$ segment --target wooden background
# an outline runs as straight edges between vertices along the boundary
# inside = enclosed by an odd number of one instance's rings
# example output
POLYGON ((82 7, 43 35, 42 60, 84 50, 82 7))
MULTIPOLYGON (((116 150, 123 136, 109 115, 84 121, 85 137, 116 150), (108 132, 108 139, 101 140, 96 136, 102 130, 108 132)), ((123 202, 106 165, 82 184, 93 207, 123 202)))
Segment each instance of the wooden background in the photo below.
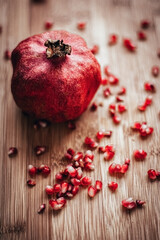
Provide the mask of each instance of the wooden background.
MULTIPOLYGON (((0 230, 0 238, 6 240, 10 239, 43 240, 47 239, 58 240, 73 240, 91 239, 100 240, 135 239, 160 240, 160 203, 159 198, 160 182, 156 181, 152 183, 147 179, 147 169, 152 168, 159 169, 160 153, 160 120, 159 116, 160 110, 160 79, 151 77, 150 68, 156 64, 160 65, 160 60, 155 53, 160 45, 160 0, 154 0, 107 0, 83 0, 79 1, 73 0, 46 0, 46 3, 36 4, 28 0, 0 0, 0 23, 3 27, 3 32, 0 36, 0 114, 0 230), (96 112, 87 111, 78 119, 76 131, 67 130, 66 124, 53 124, 48 128, 37 131, 33 130, 33 121, 24 116, 14 103, 10 90, 10 85, 12 73, 12 67, 10 62, 3 59, 4 52, 7 48, 11 50, 22 40, 31 35, 44 31, 44 24, 45 20, 53 20, 54 24, 53 29, 63 29, 80 34, 86 40, 89 47, 97 43, 100 47, 100 51, 97 57, 103 69, 104 65, 109 64, 114 72, 120 79, 120 85, 124 85, 128 88, 125 100, 128 110, 122 117, 122 122, 119 126, 115 126, 108 114, 107 110, 108 104, 114 101, 114 96, 104 100, 102 86, 95 97, 96 103, 103 102, 104 106, 99 108, 96 112), (54 176, 60 169, 64 168, 65 162, 61 160, 67 148, 71 147, 78 151, 84 151, 83 142, 86 136, 94 137, 97 131, 102 128, 113 130, 113 136, 109 139, 101 140, 102 145, 113 143, 116 148, 115 162, 123 163, 126 157, 131 158, 131 165, 128 172, 121 178, 109 176, 108 167, 112 161, 105 162, 100 154, 95 149, 95 171, 87 174, 95 180, 101 179, 104 185, 103 190, 92 200, 88 199, 87 190, 83 190, 72 200, 67 202, 67 206, 60 213, 55 213, 48 207, 48 199, 44 191, 46 185, 53 184, 54 176), (27 165, 32 164, 37 166, 44 162, 51 167, 52 171, 50 176, 46 178, 36 176, 37 186, 31 189, 25 185, 28 178, 27 165), (144 90, 143 85, 148 80, 156 85, 157 91, 153 97, 153 105, 144 113, 138 112, 137 107, 144 99, 147 94, 144 90), (146 140, 141 140, 137 134, 131 131, 130 127, 134 121, 147 121, 149 125, 154 127, 154 134, 146 140), (141 209, 128 213, 122 209, 121 200, 128 197, 146 201, 146 206, 141 209), (153 24, 147 32, 148 38, 146 42, 137 41, 136 33, 139 28, 139 21, 144 18, 149 18, 153 24), (137 53, 129 53, 122 46, 122 37, 130 37, 138 44, 137 53), (149 157, 143 162, 137 162, 131 157, 135 148, 142 148, 147 151, 149 157), (39 144, 46 144, 49 148, 49 152, 38 158, 34 156, 33 147, 39 144), (106 44, 109 33, 118 33, 119 41, 116 46, 110 47, 106 44), (9 146, 17 146, 19 152, 17 157, 10 159, 7 155, 9 146), (107 183, 112 180, 118 182, 119 187, 114 194, 108 189, 107 183), (77 21, 87 21, 86 31, 79 31, 76 27, 77 21), (37 211, 41 203, 47 204, 44 214, 38 216, 37 211)), ((113 94, 117 92, 118 87, 112 87, 113 94)))

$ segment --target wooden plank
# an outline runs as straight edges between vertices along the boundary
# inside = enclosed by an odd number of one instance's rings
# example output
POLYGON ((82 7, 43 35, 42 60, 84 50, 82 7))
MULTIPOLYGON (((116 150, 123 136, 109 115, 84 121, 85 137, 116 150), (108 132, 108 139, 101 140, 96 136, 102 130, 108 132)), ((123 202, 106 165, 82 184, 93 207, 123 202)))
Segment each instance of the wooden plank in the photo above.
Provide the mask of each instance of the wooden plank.
POLYGON ((35 131, 33 127, 33 120, 23 115, 14 104, 10 90, 10 81, 12 74, 11 62, 1 61, 0 67, 1 71, 0 80, 0 109, 1 113, 0 122, 1 129, 0 148, 0 177, 1 182, 0 191, 0 239, 18 239, 37 240, 52 239, 57 240, 68 239, 87 240, 94 239, 98 240, 107 239, 137 239, 158 240, 160 236, 160 222, 159 215, 160 205, 158 197, 159 183, 158 181, 152 183, 148 181, 146 173, 149 168, 159 169, 158 161, 160 157, 160 131, 158 115, 160 111, 160 80, 152 77, 150 71, 152 65, 160 65, 156 53, 159 46, 160 33, 159 26, 160 20, 159 13, 160 5, 159 1, 143 1, 116 0, 112 1, 98 0, 81 1, 69 0, 53 1, 47 0, 43 3, 38 4, 25 0, 6 1, 0 0, 1 9, 0 22, 3 26, 3 32, 0 37, 1 49, 0 55, 2 60, 6 48, 13 49, 18 42, 30 35, 44 31, 44 21, 53 19, 54 25, 53 29, 63 29, 79 34, 84 37, 89 47, 96 43, 101 47, 97 57, 102 67, 109 64, 114 72, 120 79, 120 85, 126 86, 127 94, 124 98, 128 108, 127 112, 122 115, 122 122, 118 127, 113 124, 107 110, 110 103, 114 102, 116 93, 119 87, 112 87, 113 96, 104 100, 103 93, 104 86, 100 88, 94 99, 98 103, 103 102, 103 107, 98 107, 97 112, 92 112, 88 109, 76 122, 77 127, 75 131, 70 131, 65 124, 53 124, 46 129, 35 131), (128 172, 122 178, 110 176, 107 171, 111 162, 105 162, 102 155, 95 150, 95 171, 86 174, 94 180, 100 179, 104 182, 103 191, 92 200, 88 199, 87 190, 83 190, 73 199, 67 202, 67 206, 60 213, 54 213, 48 206, 48 198, 44 192, 45 186, 53 184, 55 174, 67 164, 62 159, 67 148, 72 147, 77 151, 85 151, 83 144, 85 136, 94 137, 97 131, 102 128, 113 130, 113 135, 111 139, 102 139, 100 145, 114 144, 116 148, 115 162, 123 163, 126 157, 131 158, 131 165, 128 172), (30 189, 25 185, 28 178, 27 167, 30 163, 37 166, 44 163, 51 167, 51 174, 46 178, 36 176, 37 187, 30 189), (137 106, 144 101, 146 95, 142 85, 147 81, 153 82, 156 86, 157 91, 153 96, 153 106, 149 107, 145 113, 137 112, 137 106), (130 127, 134 121, 147 121, 149 125, 155 127, 153 136, 145 140, 141 140, 138 135, 131 131, 130 127), (136 199, 141 199, 147 202, 144 208, 128 213, 121 208, 121 200, 130 196, 136 199), (146 31, 148 38, 146 42, 138 42, 136 33, 139 28, 140 19, 148 17, 154 24, 150 29, 146 31), (129 53, 122 46, 122 37, 129 37, 137 42, 138 48, 136 53, 129 53), (136 162, 132 155, 135 148, 142 148, 148 152, 147 160, 143 162, 136 162), (33 154, 33 148, 40 144, 48 145, 49 149, 47 153, 38 158, 33 154), (119 41, 116 46, 110 47, 106 44, 109 33, 118 33, 119 41), (7 153, 9 147, 15 145, 19 150, 18 156, 12 159, 8 158, 7 153), (120 185, 116 193, 111 193, 106 184, 110 181, 116 181, 120 185), (87 22, 87 27, 85 31, 79 31, 76 27, 77 22, 83 20, 87 22), (42 202, 47 203, 47 208, 43 215, 37 215, 37 209, 42 202))

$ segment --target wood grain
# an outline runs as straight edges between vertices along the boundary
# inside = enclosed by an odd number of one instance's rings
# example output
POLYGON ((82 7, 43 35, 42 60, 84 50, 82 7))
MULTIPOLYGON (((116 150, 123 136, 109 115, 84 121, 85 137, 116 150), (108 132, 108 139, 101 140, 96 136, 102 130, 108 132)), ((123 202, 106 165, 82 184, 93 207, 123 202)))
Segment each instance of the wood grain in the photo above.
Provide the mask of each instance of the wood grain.
MULTIPOLYGON (((159 116, 160 110, 160 79, 151 77, 150 69, 155 64, 160 65, 160 61, 157 57, 156 52, 159 46, 160 36, 160 2, 156 0, 134 0, 107 0, 87 0, 64 0, 57 1, 47 0, 39 5, 28 0, 0 0, 0 23, 3 27, 3 31, 0 37, 0 56, 1 60, 0 67, 0 110, 1 114, 0 121, 1 130, 0 145, 0 238, 6 240, 12 239, 41 240, 47 239, 61 240, 68 239, 80 240, 84 239, 107 240, 119 239, 154 240, 160 239, 160 222, 159 181, 153 182, 148 181, 146 173, 149 168, 159 169, 160 151, 160 120, 159 116), (109 64, 114 72, 120 79, 120 85, 127 86, 127 94, 125 98, 128 110, 122 117, 122 122, 118 127, 113 124, 107 112, 108 105, 116 99, 114 95, 107 99, 103 97, 103 86, 99 89, 94 100, 98 103, 103 102, 103 107, 98 107, 97 112, 92 112, 88 109, 77 121, 77 127, 75 131, 70 131, 65 124, 53 124, 48 128, 37 131, 33 130, 33 120, 23 115, 14 103, 10 90, 10 84, 12 73, 11 63, 3 59, 4 50, 8 48, 12 50, 20 41, 30 35, 44 31, 44 22, 49 19, 54 21, 54 29, 64 29, 79 34, 84 37, 90 48, 94 44, 100 44, 100 51, 97 57, 102 67, 109 64), (66 207, 60 213, 55 213, 48 207, 48 199, 44 191, 46 185, 53 184, 55 174, 66 165, 62 158, 67 148, 72 147, 77 151, 85 151, 83 144, 85 136, 95 137, 97 130, 103 128, 113 130, 113 135, 111 139, 105 139, 101 141, 101 145, 113 143, 116 147, 116 153, 114 161, 122 163, 126 157, 131 158, 131 165, 129 170, 123 178, 111 177, 108 173, 108 167, 111 163, 103 161, 103 156, 95 151, 95 171, 87 174, 95 180, 100 178, 104 183, 103 191, 92 200, 88 199, 87 190, 83 190, 72 200, 68 202, 66 207), (52 171, 50 176, 46 178, 36 176, 37 185, 31 190, 25 185, 28 178, 27 168, 29 164, 38 165, 45 163, 51 167, 52 171), (144 114, 137 111, 137 105, 142 102, 147 95, 144 91, 143 85, 148 80, 156 85, 157 92, 153 95, 153 104, 144 114), (145 140, 140 139, 138 135, 131 131, 130 127, 134 121, 147 121, 149 125, 154 127, 154 135, 145 140), (146 200, 146 206, 141 209, 128 213, 121 208, 121 200, 130 196, 136 199, 146 200), (139 23, 142 18, 149 18, 153 24, 150 29, 146 31, 148 38, 146 42, 138 42, 136 33, 139 28, 139 23), (136 54, 128 53, 122 46, 122 37, 130 37, 137 43, 138 47, 136 54), (143 148, 149 154, 145 162, 137 162, 131 157, 135 148, 143 148), (49 152, 38 158, 34 156, 33 147, 39 144, 46 144, 49 148, 49 152), (118 33, 119 41, 117 45, 113 47, 107 46, 107 38, 110 33, 118 33), (8 158, 7 151, 10 146, 17 146, 19 151, 18 156, 12 159, 8 158), (112 194, 106 185, 110 180, 118 182, 119 186, 118 191, 112 194), (76 27, 77 22, 82 20, 87 22, 87 27, 85 31, 78 31, 76 27), (47 203, 47 208, 43 215, 38 215, 37 210, 42 202, 47 203)), ((117 92, 118 87, 112 87, 113 94, 117 92)))

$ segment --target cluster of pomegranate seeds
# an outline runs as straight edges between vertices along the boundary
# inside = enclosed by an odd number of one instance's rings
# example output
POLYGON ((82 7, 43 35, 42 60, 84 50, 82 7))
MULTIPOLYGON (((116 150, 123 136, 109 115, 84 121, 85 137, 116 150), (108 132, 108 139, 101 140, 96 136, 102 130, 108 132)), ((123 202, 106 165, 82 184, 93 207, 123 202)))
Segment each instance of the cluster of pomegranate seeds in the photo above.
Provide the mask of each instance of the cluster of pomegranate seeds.
POLYGON ((115 34, 111 34, 109 37, 108 44, 111 45, 115 45, 116 44, 118 40, 118 36, 115 34))
POLYGON ((130 39, 126 38, 125 39, 124 37, 123 42, 124 47, 128 49, 129 51, 134 52, 136 49, 137 48, 130 39))
POLYGON ((9 157, 13 157, 17 155, 18 153, 18 151, 16 147, 10 147, 8 151, 8 155, 9 157))
POLYGON ((103 129, 102 130, 97 132, 96 136, 98 140, 100 140, 105 137, 111 137, 112 133, 112 131, 107 131, 103 129))
POLYGON ((11 59, 11 51, 7 50, 4 52, 4 58, 7 60, 11 59))
POLYGON ((134 156, 136 160, 143 160, 147 157, 147 153, 143 150, 135 150, 134 152, 134 156))
POLYGON ((144 88, 145 90, 153 93, 157 91, 156 90, 154 84, 152 84, 147 82, 144 84, 144 88))
POLYGON ((95 186, 91 186, 93 185, 89 186, 88 190, 88 194, 90 198, 93 198, 96 194, 96 193, 102 189, 102 182, 98 180, 97 180, 95 184, 95 186))
POLYGON ((120 87, 120 90, 118 91, 118 95, 122 95, 126 94, 126 88, 124 87, 120 87))
POLYGON ((160 179, 160 171, 156 171, 153 169, 149 169, 147 173, 148 173, 148 177, 151 181, 152 180, 160 179))
POLYGON ((76 125, 74 121, 68 121, 68 125, 67 125, 69 129, 74 130, 76 129, 76 125))
POLYGON ((141 105, 138 106, 138 110, 143 111, 145 111, 148 106, 152 104, 152 96, 148 96, 147 98, 146 96, 145 102, 141 105))
MULTIPOLYGON (((116 109, 116 104, 110 104, 109 107, 109 112, 111 115, 112 119, 115 124, 119 124, 121 121, 120 115, 119 117, 116 112, 117 107, 116 109)), ((125 105, 121 104, 119 104, 118 107, 118 112, 121 113, 125 112, 127 109, 125 105)))
POLYGON ((138 39, 143 41, 147 39, 146 33, 142 31, 140 31, 136 34, 138 35, 138 39))
POLYGON ((118 184, 115 182, 110 182, 109 184, 108 182, 108 187, 113 191, 114 191, 118 188, 118 184))
POLYGON ((93 102, 90 108, 91 111, 96 111, 98 106, 97 105, 95 102, 93 102))
POLYGON ((124 164, 121 165, 121 164, 112 163, 109 167, 108 170, 111 175, 119 173, 123 174, 126 173, 130 164, 130 159, 126 159, 124 163, 124 164))
POLYGON ((46 21, 45 24, 45 29, 48 30, 52 28, 53 26, 53 22, 50 21, 46 21))
POLYGON ((140 136, 144 137, 148 137, 147 136, 151 135, 154 130, 152 127, 148 127, 147 122, 141 122, 143 123, 135 122, 133 126, 131 128, 134 130, 139 132, 140 136))
POLYGON ((97 54, 99 51, 99 46, 97 45, 95 45, 90 49, 93 54, 97 54))
POLYGON ((88 147, 92 148, 96 148, 98 145, 98 143, 94 141, 94 139, 87 137, 85 139, 85 143, 88 147))
POLYGON ((43 213, 46 207, 46 204, 42 204, 42 206, 41 204, 38 210, 38 214, 39 214, 43 213))
POLYGON ((103 94, 105 98, 106 96, 106 98, 110 96, 111 95, 111 91, 110 88, 106 88, 105 90, 104 88, 103 94))
POLYGON ((140 25, 142 29, 148 29, 150 26, 150 21, 146 19, 145 19, 141 21, 140 25))
POLYGON ((46 165, 43 164, 39 167, 38 168, 32 165, 29 165, 28 167, 28 171, 31 176, 33 176, 37 174, 37 173, 41 173, 45 176, 49 175, 51 171, 49 167, 46 165))
POLYGON ((131 210, 137 207, 141 207, 147 202, 140 200, 138 200, 134 201, 133 198, 128 198, 123 200, 122 201, 122 206, 127 209, 130 210, 131 210))
POLYGON ((31 179, 27 180, 27 185, 31 187, 35 186, 36 185, 36 181, 31 179))
POLYGON ((40 128, 44 128, 48 127, 49 123, 48 121, 44 120, 39 120, 35 121, 35 122, 33 126, 35 130, 36 128, 36 130, 40 128))
POLYGON ((106 81, 102 81, 103 86, 104 85, 108 83, 112 85, 117 85, 119 83, 119 79, 114 75, 112 74, 109 66, 105 66, 104 68, 104 72, 108 78, 106 79, 104 80, 106 81))
POLYGON ((152 75, 155 77, 157 77, 159 74, 159 67, 157 66, 153 66, 151 70, 152 75))
POLYGON ((84 30, 86 27, 86 22, 78 22, 77 24, 77 28, 80 30, 84 30))
POLYGON ((46 146, 36 146, 34 149, 34 151, 37 157, 38 156, 39 156, 46 152, 47 148, 46 146))

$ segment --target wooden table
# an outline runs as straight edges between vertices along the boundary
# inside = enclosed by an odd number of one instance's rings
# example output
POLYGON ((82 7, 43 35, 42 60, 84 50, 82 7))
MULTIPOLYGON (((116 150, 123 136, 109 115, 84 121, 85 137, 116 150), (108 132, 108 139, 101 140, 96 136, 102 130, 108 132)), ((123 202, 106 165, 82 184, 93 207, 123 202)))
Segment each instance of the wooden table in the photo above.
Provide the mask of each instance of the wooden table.
POLYGON ((152 1, 110 0, 83 0, 79 1, 73 0, 46 1, 46 3, 37 4, 27 0, 0 0, 0 23, 3 27, 3 31, 0 37, 1 50, 0 55, 1 59, 0 68, 0 110, 1 114, 0 121, 1 130, 0 147, 0 188, 1 192, 0 199, 0 238, 6 240, 10 239, 43 240, 49 239, 56 240, 90 240, 113 240, 117 239, 156 240, 160 239, 160 210, 159 191, 160 181, 149 182, 147 175, 148 169, 153 168, 158 170, 160 157, 160 120, 159 116, 160 110, 160 79, 151 76, 151 66, 160 64, 160 60, 157 56, 158 43, 160 42, 160 1, 156 0, 152 1), (92 112, 88 109, 76 122, 77 128, 73 131, 68 129, 65 124, 53 124, 48 128, 35 131, 33 127, 33 121, 22 114, 15 104, 11 94, 10 87, 12 72, 11 62, 3 59, 4 51, 8 49, 12 50, 20 41, 29 36, 44 31, 44 24, 46 20, 53 20, 54 24, 53 29, 64 29, 79 34, 86 39, 89 48, 98 43, 101 48, 97 56, 102 68, 109 63, 113 73, 120 78, 120 86, 126 86, 128 92, 124 98, 129 111, 122 115, 121 125, 115 126, 107 111, 109 103, 115 102, 115 95, 120 87, 111 87, 113 95, 106 100, 103 96, 104 86, 100 88, 94 99, 98 103, 103 102, 103 107, 98 107, 98 111, 92 112), (53 184, 55 174, 67 164, 62 159, 67 148, 71 147, 78 151, 85 151, 83 144, 85 136, 95 137, 96 132, 102 128, 113 130, 113 136, 109 139, 102 139, 100 145, 114 144, 116 149, 115 162, 123 163, 126 157, 131 158, 131 164, 127 173, 121 178, 109 175, 108 168, 113 161, 105 162, 102 155, 95 149, 95 171, 86 174, 94 180, 99 179, 103 180, 103 190, 91 200, 88 198, 87 189, 81 191, 74 199, 67 202, 67 206, 61 211, 56 213, 49 209, 48 198, 45 193, 45 186, 53 184), (32 164, 37 166, 44 163, 51 167, 51 174, 46 178, 36 176, 37 186, 31 189, 26 186, 28 177, 27 165, 32 164), (153 97, 153 104, 143 114, 137 110, 137 106, 142 103, 147 95, 143 86, 146 81, 154 83, 157 90, 153 97), (143 141, 137 134, 130 130, 130 126, 136 121, 147 121, 149 125, 154 127, 154 134, 143 141), (137 209, 129 213, 122 209, 121 201, 128 197, 147 201, 143 209, 137 209), (149 18, 153 24, 147 31, 147 42, 137 41, 137 32, 140 27, 140 19, 149 18), (136 53, 130 53, 122 45, 123 36, 131 38, 138 46, 136 53), (146 161, 138 162, 133 157, 133 150, 142 148, 146 150, 148 154, 146 161), (40 144, 49 146, 49 152, 37 158, 33 152, 33 147, 40 144), (109 48, 107 44, 109 33, 117 33, 119 37, 118 44, 109 48), (19 152, 17 157, 10 159, 7 154, 10 146, 16 146, 19 152), (120 185, 114 194, 109 190, 107 185, 109 181, 115 181, 120 185), (76 26, 78 21, 87 21, 86 31, 79 31, 76 26), (45 212, 41 215, 36 214, 41 203, 47 204, 45 212))

